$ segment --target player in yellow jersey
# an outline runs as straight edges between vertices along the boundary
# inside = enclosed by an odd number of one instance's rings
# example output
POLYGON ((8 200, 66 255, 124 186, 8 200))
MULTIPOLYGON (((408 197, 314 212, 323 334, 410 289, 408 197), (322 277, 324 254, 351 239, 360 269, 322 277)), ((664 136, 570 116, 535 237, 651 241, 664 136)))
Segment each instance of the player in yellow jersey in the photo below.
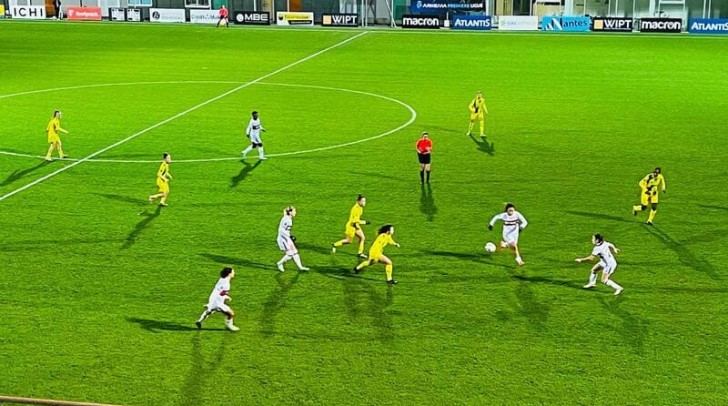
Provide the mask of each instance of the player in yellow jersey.
POLYGON ((633 205, 633 215, 636 215, 640 212, 646 209, 648 204, 652 206, 648 217, 647 224, 649 225, 653 225, 653 221, 656 214, 659 198, 658 190, 661 186, 662 193, 666 193, 666 185, 665 180, 661 172, 661 168, 657 167, 650 173, 643 178, 639 183, 641 190, 641 201, 639 205, 633 205))
POLYGON ((377 237, 371 247, 370 247, 368 260, 361 263, 354 268, 354 272, 358 273, 363 269, 379 262, 385 264, 385 268, 387 283, 394 285, 398 283, 393 278, 393 262, 386 256, 383 253, 384 248, 388 245, 394 245, 398 248, 401 245, 393 240, 394 229, 394 225, 385 225, 379 229, 377 237))
POLYGON ((474 99, 470 102, 469 106, 470 114, 470 120, 468 128, 467 135, 470 136, 475 120, 478 119, 480 124, 480 136, 485 138, 484 127, 485 115, 487 115, 488 111, 481 91, 478 91, 474 99))
POLYGON ((172 178, 172 176, 169 172, 169 166, 172 160, 170 153, 164 153, 162 162, 158 170, 157 175, 156 183, 158 187, 158 194, 150 195, 148 199, 150 203, 155 199, 160 198, 159 206, 167 206, 166 201, 170 191, 169 182, 172 178))
POLYGON ((48 124, 46 129, 48 142, 50 145, 45 158, 46 161, 53 161, 51 156, 54 149, 58 149, 59 157, 62 159, 67 157, 62 150, 62 143, 59 134, 60 133, 68 134, 68 132, 60 126, 60 121, 63 113, 59 110, 55 110, 51 119, 48 124))
POLYGON ((351 210, 350 215, 345 227, 345 238, 332 244, 332 252, 335 253, 336 249, 344 245, 349 244, 353 241, 355 237, 359 239, 358 252, 358 256, 361 258, 368 258, 364 252, 365 236, 361 227, 361 225, 367 225, 371 222, 360 219, 363 213, 363 209, 366 204, 366 196, 359 194, 356 202, 351 210))

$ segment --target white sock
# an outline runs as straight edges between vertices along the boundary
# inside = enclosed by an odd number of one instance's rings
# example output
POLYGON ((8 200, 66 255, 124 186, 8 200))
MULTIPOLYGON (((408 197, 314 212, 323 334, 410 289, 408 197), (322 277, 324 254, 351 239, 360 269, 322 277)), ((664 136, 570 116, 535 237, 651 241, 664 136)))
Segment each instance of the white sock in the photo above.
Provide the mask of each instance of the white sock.
POLYGON ((300 269, 304 268, 301 262, 300 257, 298 254, 299 253, 297 253, 293 255, 293 259, 298 268, 300 269))
POLYGON ((285 263, 291 259, 291 256, 287 254, 285 254, 282 259, 278 261, 278 264, 281 265, 285 263))
POLYGON ((516 258, 516 262, 521 263, 519 262, 523 262, 521 257, 519 256, 517 257, 516 258))
POLYGON ((263 147, 259 147, 258 149, 259 157, 262 158, 265 156, 264 153, 263 147))
POLYGON ((244 155, 246 155, 253 149, 252 145, 249 145, 243 152, 244 155))
POLYGON ((591 273, 589 279, 589 285, 593 285, 596 284, 597 278, 597 274, 593 273, 591 273))
POLYGON ((623 288, 612 280, 608 280, 604 283, 608 286, 611 287, 616 290, 619 290, 623 288))
POLYGON ((207 310, 204 310, 197 322, 202 322, 210 315, 207 312, 207 310))
POLYGON ((225 324, 227 325, 225 326, 229 326, 233 325, 233 319, 231 318, 226 318, 225 324))

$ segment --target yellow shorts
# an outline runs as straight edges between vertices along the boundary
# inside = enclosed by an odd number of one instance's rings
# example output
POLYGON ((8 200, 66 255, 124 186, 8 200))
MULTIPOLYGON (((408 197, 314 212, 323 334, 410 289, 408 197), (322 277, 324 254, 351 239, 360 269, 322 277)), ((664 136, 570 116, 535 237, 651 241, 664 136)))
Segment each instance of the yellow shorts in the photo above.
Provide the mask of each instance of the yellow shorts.
POLYGON ((471 113, 470 116, 470 120, 473 121, 477 120, 482 121, 484 120, 484 114, 482 113, 471 113))
POLYGON ((48 134, 48 143, 56 143, 61 142, 60 137, 56 134, 48 134))
POLYGON ((169 193, 169 184, 161 179, 157 179, 156 183, 158 187, 159 191, 159 193, 169 193))
POLYGON ((372 264, 380 261, 382 256, 383 256, 383 252, 379 251, 370 250, 369 253, 368 257, 371 262, 372 260, 372 264))
POLYGON ((646 206, 650 204, 657 204, 659 201, 658 192, 648 193, 643 192, 641 195, 641 205, 646 206))
POLYGON ((353 240, 355 238, 356 234, 357 228, 353 227, 349 224, 347 224, 345 231, 345 235, 349 240, 353 240))

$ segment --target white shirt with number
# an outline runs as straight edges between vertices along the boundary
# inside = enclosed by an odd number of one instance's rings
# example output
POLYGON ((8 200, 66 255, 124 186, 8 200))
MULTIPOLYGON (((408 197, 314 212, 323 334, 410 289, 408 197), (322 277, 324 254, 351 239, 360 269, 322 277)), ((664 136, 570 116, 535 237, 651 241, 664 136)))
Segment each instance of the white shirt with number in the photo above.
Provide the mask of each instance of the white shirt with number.
POLYGON ((212 292, 209 297, 208 304, 207 306, 209 310, 215 310, 219 309, 223 310, 227 307, 225 304, 225 299, 229 292, 230 288, 230 278, 220 278, 216 284, 212 292))
POLYGON ((605 241, 598 245, 593 248, 592 255, 598 257, 600 261, 599 263, 606 272, 613 272, 616 267, 617 267, 617 263, 612 251, 615 248, 614 245, 605 241))
POLYGON ((291 251, 292 254, 295 249, 295 245, 291 239, 291 231, 293 224, 293 220, 291 216, 284 215, 279 224, 277 240, 280 250, 285 251, 291 251))
POLYGON ((260 133, 263 128, 261 124, 260 119, 255 119, 251 118, 248 125, 246 129, 246 133, 250 138, 251 142, 257 143, 261 143, 260 133))
POLYGON ((528 223, 524 217, 517 211, 514 211, 513 216, 505 212, 495 215, 488 225, 493 226, 497 220, 502 220, 503 224, 502 235, 503 241, 509 244, 513 243, 517 244, 519 236, 520 230, 526 227, 528 223))

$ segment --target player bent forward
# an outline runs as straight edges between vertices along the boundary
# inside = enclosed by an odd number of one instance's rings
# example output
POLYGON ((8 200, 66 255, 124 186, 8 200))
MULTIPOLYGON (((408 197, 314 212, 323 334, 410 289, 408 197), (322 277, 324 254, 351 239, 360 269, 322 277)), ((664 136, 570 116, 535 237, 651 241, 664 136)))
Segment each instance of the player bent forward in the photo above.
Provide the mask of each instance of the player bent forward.
POLYGON ((520 233, 528 224, 527 220, 516 210, 514 205, 507 202, 504 212, 494 216, 489 223, 488 229, 492 231, 496 221, 501 220, 503 221, 501 248, 510 247, 514 254, 518 266, 525 265, 521 257, 518 245, 518 241, 520 233))
POLYGON ((229 295, 231 279, 235 276, 235 272, 233 268, 227 267, 220 272, 220 278, 209 297, 208 303, 200 317, 195 323, 199 330, 202 326, 202 322, 206 320, 209 316, 215 312, 220 312, 226 316, 226 328, 231 331, 239 331, 239 328, 233 324, 234 312, 225 302, 233 299, 229 295))
POLYGON ((602 274, 601 279, 603 283, 615 289, 614 295, 619 295, 624 288, 610 279, 617 266, 616 260, 613 254, 619 253, 619 249, 612 244, 603 240, 602 234, 595 234, 591 237, 594 248, 588 257, 581 258, 577 258, 575 262, 591 261, 599 257, 599 262, 592 268, 588 284, 583 287, 588 290, 596 285, 597 275, 601 270, 602 274))
POLYGON ((285 272, 284 264, 292 258, 300 271, 308 271, 311 269, 303 266, 295 244, 295 237, 291 236, 291 231, 293 224, 293 219, 297 213, 295 207, 290 206, 284 209, 284 214, 279 224, 277 240, 279 249, 285 253, 283 257, 277 263, 277 267, 280 272, 285 272))

